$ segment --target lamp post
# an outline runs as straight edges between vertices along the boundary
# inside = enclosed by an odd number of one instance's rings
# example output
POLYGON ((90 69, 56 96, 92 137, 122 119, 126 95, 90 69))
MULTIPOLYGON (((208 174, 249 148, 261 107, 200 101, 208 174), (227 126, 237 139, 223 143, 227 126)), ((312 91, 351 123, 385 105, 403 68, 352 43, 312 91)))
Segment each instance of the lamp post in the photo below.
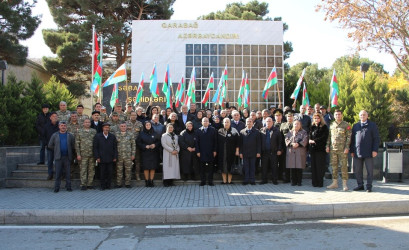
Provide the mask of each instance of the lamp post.
POLYGON ((360 67, 361 72, 363 72, 363 78, 365 82, 365 73, 369 70, 369 66, 371 66, 367 63, 362 63, 360 67))
POLYGON ((6 60, 1 60, 0 63, 0 69, 2 72, 2 85, 5 85, 4 72, 8 67, 7 62, 6 60))

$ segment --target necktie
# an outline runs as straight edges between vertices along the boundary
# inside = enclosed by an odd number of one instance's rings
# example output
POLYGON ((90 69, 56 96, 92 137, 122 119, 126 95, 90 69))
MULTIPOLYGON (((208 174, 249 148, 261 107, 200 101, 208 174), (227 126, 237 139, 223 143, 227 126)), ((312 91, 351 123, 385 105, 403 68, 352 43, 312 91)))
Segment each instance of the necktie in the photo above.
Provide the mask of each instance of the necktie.
POLYGON ((270 131, 268 128, 266 131, 266 143, 265 150, 268 151, 271 149, 270 140, 270 131))
POLYGON ((207 133, 207 128, 204 128, 204 133, 207 133))
POLYGON ((250 132, 250 130, 247 130, 247 134, 251 133, 250 132))

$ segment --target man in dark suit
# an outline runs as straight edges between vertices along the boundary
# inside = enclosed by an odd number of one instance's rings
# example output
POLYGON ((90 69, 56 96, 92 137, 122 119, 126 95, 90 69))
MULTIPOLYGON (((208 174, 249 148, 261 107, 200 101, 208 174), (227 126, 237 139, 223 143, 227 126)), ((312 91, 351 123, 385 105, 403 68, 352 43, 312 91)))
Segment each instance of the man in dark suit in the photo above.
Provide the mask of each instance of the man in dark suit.
POLYGON ((36 129, 38 133, 40 142, 40 160, 37 165, 44 164, 45 162, 45 150, 47 146, 48 145, 44 144, 44 140, 43 138, 44 136, 43 131, 44 133, 44 128, 48 122, 50 122, 49 104, 43 104, 42 107, 42 112, 37 116, 36 125, 36 129))
MULTIPOLYGON (((52 135, 59 130, 58 125, 58 117, 56 113, 52 112, 49 117, 50 119, 48 123, 44 126, 43 131, 43 141, 44 145, 48 145, 49 142, 52 135)), ((48 175, 47 180, 51 180, 53 177, 53 169, 54 155, 54 151, 51 149, 47 147, 47 155, 48 175)))
POLYGON ((190 121, 194 120, 195 116, 188 112, 188 107, 185 105, 184 104, 181 108, 181 113, 177 114, 179 123, 181 126, 181 130, 185 130, 186 128, 185 124, 189 121, 190 121))
POLYGON ((204 186, 206 183, 206 173, 208 177, 208 186, 214 186, 213 181, 213 167, 214 157, 216 157, 217 147, 217 131, 213 127, 209 126, 209 120, 206 116, 202 120, 202 124, 203 126, 196 130, 195 134, 196 136, 196 148, 195 146, 196 153, 200 160, 200 173, 201 181, 200 186, 204 186))
POLYGON ((245 126, 244 122, 240 121, 240 115, 239 111, 235 110, 233 110, 232 113, 233 120, 232 118, 231 123, 231 127, 235 128, 238 131, 244 130, 245 126))
POLYGON ((302 127, 308 134, 311 126, 311 119, 306 113, 306 107, 303 105, 301 105, 300 108, 300 112, 295 115, 294 117, 294 121, 299 120, 301 121, 302 127))
POLYGON ((95 129, 98 132, 96 133, 101 133, 102 131, 102 124, 103 124, 100 120, 100 111, 93 111, 92 113, 92 117, 91 128, 95 129))
POLYGON ((354 188, 354 191, 359 191, 364 190, 363 173, 363 164, 365 164, 367 171, 367 192, 372 192, 373 168, 374 165, 373 160, 377 155, 378 150, 380 141, 380 136, 377 127, 375 123, 368 120, 368 114, 366 110, 361 110, 359 114, 360 122, 354 124, 352 130, 352 134, 350 148, 350 152, 353 159, 353 165, 358 187, 354 188))
POLYGON ((255 185, 255 168, 256 158, 260 158, 261 149, 260 134, 258 130, 253 127, 253 120, 250 118, 246 118, 246 128, 240 131, 240 156, 243 160, 243 166, 245 177, 244 175, 243 185, 252 184, 250 185, 255 185))
POLYGON ((281 155, 282 151, 282 135, 279 130, 279 129, 273 126, 273 120, 269 117, 266 121, 266 127, 260 128, 261 144, 261 154, 262 176, 262 180, 259 184, 266 184, 268 181, 268 169, 271 168, 272 170, 273 184, 276 185, 278 184, 278 167, 277 156, 281 155))
POLYGON ((110 133, 109 134, 110 126, 108 123, 104 123, 102 128, 104 132, 95 135, 93 145, 94 157, 98 163, 99 169, 100 167, 100 172, 101 190, 110 189, 111 185, 112 176, 114 163, 115 163, 118 157, 117 144, 116 136, 110 133))

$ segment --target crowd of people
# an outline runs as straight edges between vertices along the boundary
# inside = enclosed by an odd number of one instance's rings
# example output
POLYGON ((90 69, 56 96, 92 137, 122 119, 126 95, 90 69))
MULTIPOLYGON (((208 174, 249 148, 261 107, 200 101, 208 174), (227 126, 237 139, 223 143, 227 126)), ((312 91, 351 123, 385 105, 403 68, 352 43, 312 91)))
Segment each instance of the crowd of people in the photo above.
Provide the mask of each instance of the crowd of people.
POLYGON ((302 186, 303 169, 307 166, 311 167, 313 187, 324 187, 324 173, 332 166, 332 183, 326 188, 333 189, 338 188, 338 169, 341 168, 342 190, 347 191, 348 169, 347 165, 348 153, 352 156, 358 186, 353 191, 365 190, 363 179, 363 163, 367 170, 366 192, 372 192, 373 160, 377 155, 380 138, 376 124, 368 120, 368 114, 364 109, 359 113, 360 121, 352 126, 343 120, 341 110, 335 110, 333 114, 324 106, 319 104, 307 107, 301 105, 297 113, 292 107, 278 107, 272 106, 268 109, 260 110, 239 109, 226 103, 226 108, 217 107, 213 110, 209 109, 197 109, 196 104, 183 105, 179 108, 162 110, 151 102, 146 109, 128 104, 124 110, 121 104, 117 103, 109 116, 106 112, 106 108, 99 103, 95 104, 91 117, 84 114, 84 106, 78 105, 75 111, 68 111, 66 103, 61 100, 58 111, 50 112, 48 104, 44 104, 37 120, 36 127, 39 134, 41 147, 39 164, 45 164, 45 152, 47 152, 48 180, 55 178, 54 192, 59 192, 61 180, 65 175, 67 191, 71 191, 71 175, 76 163, 80 167, 81 190, 94 189, 94 176, 99 177, 101 190, 110 189, 113 177, 116 188, 131 188, 131 180, 134 172, 135 180, 140 180, 142 172, 146 187, 153 187, 155 174, 158 170, 163 172, 163 183, 165 187, 174 186, 174 179, 193 180, 200 175, 200 186, 214 186, 213 176, 220 173, 222 177, 222 185, 232 184, 233 174, 242 174, 242 185, 256 185, 256 171, 261 167, 261 178, 260 185, 267 184, 271 180, 272 184, 289 183, 293 186, 302 186))

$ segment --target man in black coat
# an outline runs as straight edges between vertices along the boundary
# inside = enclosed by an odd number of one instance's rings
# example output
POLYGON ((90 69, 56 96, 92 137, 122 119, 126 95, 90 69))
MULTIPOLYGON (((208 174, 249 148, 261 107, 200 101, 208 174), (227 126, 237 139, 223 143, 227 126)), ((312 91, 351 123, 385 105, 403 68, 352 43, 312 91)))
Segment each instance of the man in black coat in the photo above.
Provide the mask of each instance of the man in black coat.
POLYGON ((255 185, 255 168, 256 158, 260 158, 261 149, 260 134, 258 130, 253 127, 253 120, 250 118, 246 118, 246 128, 240 131, 240 156, 243 160, 243 166, 245 177, 244 175, 243 185, 252 184, 250 185, 255 185))
MULTIPOLYGON (((58 117, 56 113, 52 112, 50 115, 50 119, 48 123, 45 126, 43 130, 43 144, 47 146, 49 142, 51 137, 55 132, 59 131, 58 124, 58 117)), ((53 150, 52 150, 47 147, 47 155, 48 175, 47 180, 51 180, 53 177, 53 169, 54 155, 53 150)))
POLYGON ((38 163, 38 165, 46 163, 45 162, 45 150, 47 146, 47 145, 43 143, 44 141, 43 137, 44 137, 43 131, 45 126, 50 120, 49 105, 47 104, 43 104, 42 107, 42 112, 37 116, 36 125, 36 129, 39 136, 40 144, 40 160, 38 163))
POLYGON ((213 127, 209 126, 209 120, 206 116, 202 120, 202 124, 203 126, 196 130, 196 145, 195 149, 196 153, 200 160, 200 173, 201 181, 200 186, 204 186, 206 183, 206 173, 208 177, 208 186, 214 186, 213 181, 213 167, 214 157, 216 157, 217 149, 217 131, 213 127))
POLYGON ((95 129, 97 132, 97 134, 102 132, 102 127, 103 123, 100 120, 100 111, 93 111, 92 114, 91 128, 95 129))
POLYGON ((181 108, 181 110, 182 112, 177 114, 178 119, 181 131, 185 130, 186 128, 186 123, 189 121, 193 121, 195 117, 194 115, 188 112, 188 107, 185 105, 184 104, 181 108))
POLYGON ((266 184, 268 181, 268 169, 271 168, 272 170, 273 184, 276 185, 278 184, 278 173, 277 156, 281 155, 282 151, 282 135, 279 130, 273 126, 273 121, 270 116, 266 121, 266 127, 260 128, 261 144, 261 154, 262 176, 262 180, 260 184, 266 184))
POLYGON ((311 127, 311 119, 306 113, 306 106, 302 105, 300 107, 300 112, 298 113, 294 116, 294 120, 300 120, 302 125, 302 127, 308 134, 311 127))
POLYGON ((240 121, 240 114, 237 110, 233 110, 232 113, 233 120, 232 118, 231 123, 231 127, 235 128, 238 131, 244 130, 245 126, 244 122, 240 121))
POLYGON ((366 168, 367 172, 367 192, 372 192, 372 188, 373 172, 374 164, 373 160, 377 155, 380 141, 380 137, 379 132, 377 126, 374 122, 368 120, 368 114, 366 110, 361 110, 359 114, 360 122, 353 125, 352 132, 350 148, 350 152, 353 159, 354 172, 355 174, 358 186, 352 190, 357 191, 364 190, 363 173, 363 164, 365 163, 366 168))
POLYGON ((108 123, 104 123, 102 128, 104 132, 95 135, 93 145, 94 157, 98 163, 100 168, 100 172, 101 190, 110 189, 111 185, 112 176, 114 163, 115 163, 118 157, 117 144, 116 136, 110 133, 109 134, 110 126, 108 123))

